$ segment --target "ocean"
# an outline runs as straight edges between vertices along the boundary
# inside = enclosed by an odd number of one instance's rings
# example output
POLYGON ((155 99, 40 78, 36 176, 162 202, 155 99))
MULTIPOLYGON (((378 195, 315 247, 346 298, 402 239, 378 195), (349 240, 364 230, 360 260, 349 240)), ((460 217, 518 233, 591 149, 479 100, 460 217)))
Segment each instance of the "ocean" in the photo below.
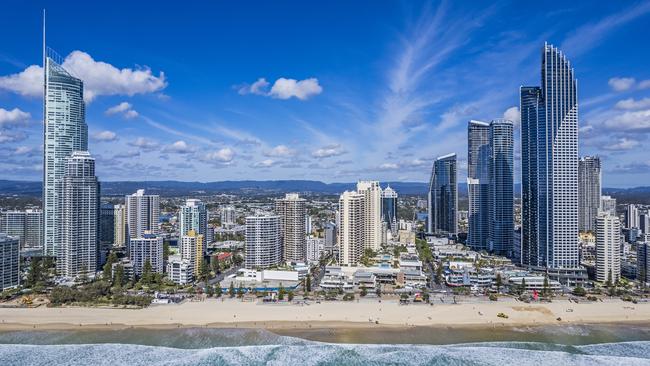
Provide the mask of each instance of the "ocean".
POLYGON ((55 331, 0 331, 0 365, 45 365, 49 366, 68 365, 118 366, 123 365, 298 365, 509 365, 650 365, 650 326, 615 326, 561 326, 485 329, 410 328, 406 329, 342 329, 288 330, 278 334, 266 330, 246 329, 212 329, 200 328, 178 329, 150 329, 55 331))

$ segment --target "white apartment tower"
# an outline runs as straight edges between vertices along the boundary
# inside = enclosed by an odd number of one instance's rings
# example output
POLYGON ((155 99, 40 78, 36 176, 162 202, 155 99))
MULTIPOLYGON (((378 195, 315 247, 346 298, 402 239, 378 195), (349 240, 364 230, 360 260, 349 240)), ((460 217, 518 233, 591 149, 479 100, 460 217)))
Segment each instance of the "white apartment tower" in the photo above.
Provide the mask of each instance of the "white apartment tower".
POLYGON ((281 226, 281 219, 279 215, 261 214, 246 217, 245 267, 249 269, 262 268, 266 268, 276 266, 281 263, 282 257, 281 226))
POLYGON ((365 226, 366 222, 364 212, 366 207, 364 194, 350 191, 346 191, 340 196, 339 203, 339 227, 338 225, 339 264, 347 266, 356 266, 358 262, 362 257, 365 246, 365 226))
POLYGON ((207 232, 208 218, 207 210, 205 204, 198 199, 187 199, 185 205, 180 208, 179 218, 180 228, 180 236, 186 235, 190 230, 194 230, 197 233, 205 236, 207 232))
POLYGON ((601 210, 602 212, 606 212, 612 215, 616 215, 616 199, 609 196, 604 195, 602 196, 601 197, 601 210))
POLYGON ((139 238, 144 236, 145 232, 156 235, 159 233, 158 225, 160 212, 158 195, 145 195, 144 189, 139 189, 135 194, 125 196, 126 224, 126 240, 128 243, 131 238, 139 238))
POLYGON ((619 217, 601 213, 596 219, 595 223, 596 239, 596 280, 600 282, 604 283, 610 280, 614 283, 620 279, 621 271, 620 255, 621 245, 621 231, 619 217))
POLYGON ((293 193, 287 195, 282 199, 275 200, 275 212, 280 218, 280 225, 283 248, 283 260, 287 262, 304 262, 307 256, 306 237, 306 227, 305 223, 307 218, 306 201, 297 194, 293 193))
POLYGON ((56 209, 59 226, 55 238, 55 246, 57 250, 57 272, 61 275, 67 277, 75 277, 85 274, 93 276, 97 268, 97 262, 99 222, 99 183, 95 174, 95 161, 87 151, 75 151, 67 160, 65 175, 59 183, 58 190, 59 194, 56 209))
POLYGON ((363 212, 364 220, 364 249, 368 248, 377 251, 380 249, 382 241, 382 190, 378 181, 359 181, 357 184, 357 193, 363 195, 364 201, 364 208, 363 212))
POLYGON ((163 237, 150 234, 144 234, 143 237, 130 239, 129 252, 129 257, 133 266, 134 273, 138 276, 142 275, 144 265, 148 260, 154 273, 163 273, 163 237))

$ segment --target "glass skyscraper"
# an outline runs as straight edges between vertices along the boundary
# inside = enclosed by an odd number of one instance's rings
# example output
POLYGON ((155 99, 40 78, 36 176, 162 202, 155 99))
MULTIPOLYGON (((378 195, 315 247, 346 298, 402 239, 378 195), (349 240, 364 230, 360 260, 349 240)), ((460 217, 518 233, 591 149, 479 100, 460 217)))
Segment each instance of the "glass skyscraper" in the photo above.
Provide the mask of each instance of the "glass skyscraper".
POLYGON ((489 210, 488 229, 488 246, 491 252, 511 257, 513 253, 514 231, 514 172, 513 149, 514 145, 513 136, 513 122, 506 120, 499 119, 491 122, 489 132, 489 193, 488 206, 489 210))
POLYGON ((569 61, 560 50, 545 43, 542 52, 542 70, 541 86, 520 87, 520 100, 522 139, 522 220, 523 226, 521 256, 522 264, 556 269, 579 269, 578 239, 578 121, 577 82, 569 61))
POLYGON ((469 217, 468 244, 473 250, 485 250, 507 256, 512 256, 513 237, 514 233, 513 212, 513 123, 506 120, 495 120, 489 123, 472 120, 468 125, 468 173, 469 217))
POLYGON ((468 175, 467 182, 469 203, 468 210, 468 233, 467 244, 473 249, 479 251, 484 250, 488 250, 489 219, 488 215, 489 211, 488 205, 489 197, 489 132, 490 128, 488 123, 474 120, 468 122, 468 175))
POLYGON ((437 158, 433 166, 428 195, 428 215, 427 228, 429 233, 444 234, 455 234, 458 232, 457 217, 457 207, 458 203, 457 194, 457 159, 456 154, 449 154, 437 158))
POLYGON ((44 250, 45 254, 53 256, 57 254, 56 231, 59 226, 56 210, 57 202, 61 199, 60 184, 66 171, 66 159, 71 156, 74 151, 86 151, 88 147, 88 141, 87 126, 85 120, 85 106, 83 98, 83 82, 72 75, 54 60, 55 56, 44 55, 44 148, 43 171, 43 230, 44 250))

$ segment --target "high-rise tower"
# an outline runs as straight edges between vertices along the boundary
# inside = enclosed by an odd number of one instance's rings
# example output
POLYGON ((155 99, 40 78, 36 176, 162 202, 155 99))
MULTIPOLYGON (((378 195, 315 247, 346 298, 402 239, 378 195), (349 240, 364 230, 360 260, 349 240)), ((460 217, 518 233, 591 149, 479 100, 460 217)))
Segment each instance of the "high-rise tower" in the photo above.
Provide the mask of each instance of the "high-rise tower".
POLYGON ((546 43, 542 49, 541 87, 521 87, 520 91, 522 140, 522 217, 523 224, 522 243, 522 264, 557 269, 579 269, 578 240, 578 116, 577 83, 570 62, 560 50, 546 43))
POLYGON ((594 233, 596 219, 601 208, 601 164, 599 156, 587 156, 579 158, 579 194, 579 230, 585 232, 589 231, 594 233))
POLYGON ((307 216, 306 201, 295 194, 286 194, 284 199, 275 200, 275 213, 280 216, 280 221, 283 251, 283 260, 287 262, 304 262, 307 256, 305 220, 307 216))
POLYGON ((66 167, 66 160, 75 151, 88 151, 88 145, 87 126, 85 120, 85 106, 83 96, 83 82, 61 66, 61 58, 45 46, 45 22, 43 28, 44 110, 43 188, 43 229, 44 251, 46 255, 56 255, 57 251, 55 237, 58 226, 56 208, 62 194, 58 189, 65 173, 66 167))
POLYGON ((457 216, 458 199, 457 194, 457 159, 456 154, 450 154, 436 158, 433 166, 428 195, 428 232, 440 234, 454 234, 458 233, 457 216))
POLYGON ((488 250, 489 218, 489 210, 488 205, 489 197, 489 136, 490 124, 481 121, 471 120, 468 124, 468 173, 467 182, 469 203, 468 210, 468 234, 467 243, 473 250, 488 250))

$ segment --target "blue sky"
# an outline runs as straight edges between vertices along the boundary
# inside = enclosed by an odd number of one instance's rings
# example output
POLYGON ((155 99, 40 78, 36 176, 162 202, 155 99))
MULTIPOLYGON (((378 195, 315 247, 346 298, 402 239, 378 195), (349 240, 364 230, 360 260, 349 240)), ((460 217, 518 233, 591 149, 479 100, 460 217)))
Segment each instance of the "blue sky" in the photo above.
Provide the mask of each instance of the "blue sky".
POLYGON ((466 174, 466 126, 469 119, 517 118, 519 85, 539 85, 541 48, 545 40, 561 48, 571 60, 579 80, 580 155, 597 154, 603 158, 605 187, 650 185, 650 157, 646 151, 650 129, 650 2, 574 2, 565 5, 513 2, 328 1, 324 2, 184 2, 182 6, 115 1, 86 5, 60 2, 5 5, 0 13, 0 168, 4 179, 41 179, 42 99, 39 92, 41 52, 41 8, 47 8, 47 44, 65 58, 65 65, 85 81, 90 150, 96 158, 100 180, 175 180, 308 179, 349 182, 360 179, 427 181, 434 157, 452 152, 459 154, 461 182, 466 174))

